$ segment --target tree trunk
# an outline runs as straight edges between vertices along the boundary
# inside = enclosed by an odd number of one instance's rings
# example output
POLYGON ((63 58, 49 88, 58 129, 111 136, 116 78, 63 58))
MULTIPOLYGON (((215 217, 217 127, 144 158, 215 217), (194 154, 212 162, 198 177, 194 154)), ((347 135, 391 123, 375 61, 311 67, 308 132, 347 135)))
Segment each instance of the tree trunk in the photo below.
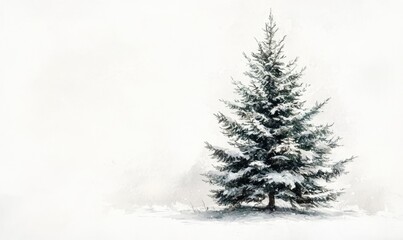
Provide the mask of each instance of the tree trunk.
POLYGON ((274 211, 275 209, 275 199, 274 192, 270 192, 269 195, 269 203, 267 207, 270 211, 274 211))

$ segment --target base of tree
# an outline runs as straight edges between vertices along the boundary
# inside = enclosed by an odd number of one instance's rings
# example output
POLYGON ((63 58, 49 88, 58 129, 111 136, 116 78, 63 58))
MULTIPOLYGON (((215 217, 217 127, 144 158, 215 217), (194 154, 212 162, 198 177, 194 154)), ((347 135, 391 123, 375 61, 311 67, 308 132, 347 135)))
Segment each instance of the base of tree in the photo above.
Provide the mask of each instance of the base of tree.
POLYGON ((274 206, 267 206, 263 209, 266 211, 268 211, 272 212, 276 211, 276 207, 274 206))

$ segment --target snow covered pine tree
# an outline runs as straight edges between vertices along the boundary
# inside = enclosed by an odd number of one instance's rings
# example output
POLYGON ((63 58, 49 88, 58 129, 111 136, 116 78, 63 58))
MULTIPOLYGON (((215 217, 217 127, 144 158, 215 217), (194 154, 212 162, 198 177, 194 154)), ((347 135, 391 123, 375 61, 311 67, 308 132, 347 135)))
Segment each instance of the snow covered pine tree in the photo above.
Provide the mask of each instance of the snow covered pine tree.
POLYGON ((249 57, 245 55, 248 61, 249 70, 245 73, 249 80, 249 84, 245 85, 240 82, 234 82, 239 99, 232 101, 222 101, 237 117, 236 121, 221 113, 215 114, 225 135, 229 138, 229 143, 234 150, 222 148, 206 143, 206 147, 212 152, 212 157, 218 160, 219 165, 215 166, 216 170, 204 174, 210 183, 218 186, 218 189, 212 190, 212 196, 219 204, 238 208, 243 203, 253 203, 260 204, 268 199, 267 209, 274 210, 276 198, 289 202, 292 207, 311 207, 327 205, 329 201, 335 200, 341 191, 327 188, 326 183, 334 179, 344 172, 345 163, 351 161, 354 157, 336 162, 330 158, 331 150, 338 146, 338 138, 332 136, 331 125, 314 125, 311 120, 318 113, 328 100, 317 104, 311 108, 306 108, 301 98, 306 89, 299 81, 304 70, 296 71, 296 60, 286 63, 283 53, 284 37, 278 41, 275 37, 277 28, 271 13, 269 19, 264 28, 265 39, 258 43, 258 50, 249 57))

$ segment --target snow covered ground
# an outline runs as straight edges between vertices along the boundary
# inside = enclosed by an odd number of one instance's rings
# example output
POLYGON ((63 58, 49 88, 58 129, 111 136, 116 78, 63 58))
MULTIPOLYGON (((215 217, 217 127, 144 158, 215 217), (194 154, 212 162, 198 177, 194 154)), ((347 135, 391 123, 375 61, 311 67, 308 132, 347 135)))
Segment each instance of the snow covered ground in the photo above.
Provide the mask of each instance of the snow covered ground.
POLYGON ((218 211, 201 211, 193 210, 187 206, 177 205, 173 207, 156 206, 140 207, 127 211, 119 210, 112 208, 90 208, 79 211, 48 206, 36 210, 28 207, 24 209, 19 206, 13 210, 20 211, 11 213, 3 210, 0 225, 0 238, 9 240, 16 239, 39 240, 52 239, 95 239, 99 240, 108 239, 248 239, 256 238, 265 239, 403 239, 403 218, 380 213, 372 215, 351 211, 340 212, 336 211, 329 211, 318 214, 293 214, 281 212, 271 213, 247 211, 228 212, 224 214, 218 211))

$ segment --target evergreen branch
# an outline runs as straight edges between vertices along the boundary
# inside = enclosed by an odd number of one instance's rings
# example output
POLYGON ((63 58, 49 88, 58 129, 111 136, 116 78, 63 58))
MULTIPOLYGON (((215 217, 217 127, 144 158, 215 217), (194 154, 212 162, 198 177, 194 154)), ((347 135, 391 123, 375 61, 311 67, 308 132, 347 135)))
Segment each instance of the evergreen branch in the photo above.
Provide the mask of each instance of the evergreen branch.
POLYGON ((212 151, 212 156, 222 162, 232 162, 240 160, 246 160, 249 158, 240 152, 232 151, 214 146, 210 144, 207 142, 205 142, 205 146, 208 150, 212 151))

